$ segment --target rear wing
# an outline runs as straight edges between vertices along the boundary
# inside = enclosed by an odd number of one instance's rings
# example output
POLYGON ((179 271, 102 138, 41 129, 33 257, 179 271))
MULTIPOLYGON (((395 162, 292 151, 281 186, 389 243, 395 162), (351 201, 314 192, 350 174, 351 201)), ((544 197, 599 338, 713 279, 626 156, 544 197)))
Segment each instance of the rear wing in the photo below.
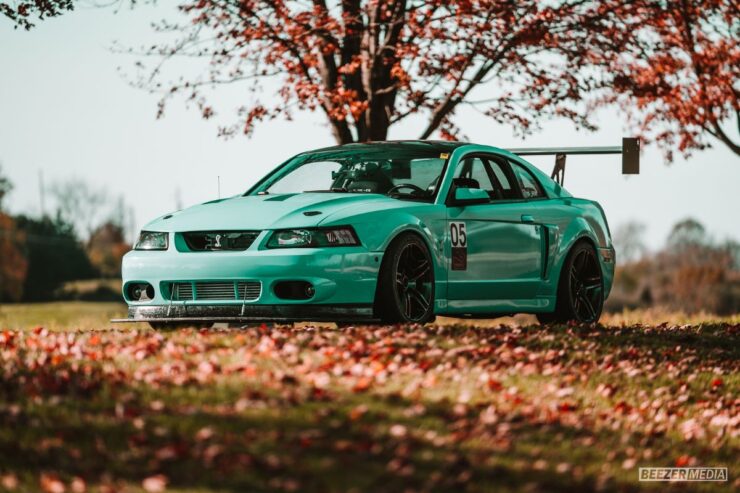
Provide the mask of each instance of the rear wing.
POLYGON ((622 174, 639 174, 640 166, 640 144, 638 138, 622 138, 622 146, 588 147, 564 147, 542 148, 522 148, 508 149, 509 152, 522 156, 539 155, 555 155, 555 165, 550 177, 562 186, 564 182, 564 177, 566 156, 570 154, 575 155, 622 154, 622 174))

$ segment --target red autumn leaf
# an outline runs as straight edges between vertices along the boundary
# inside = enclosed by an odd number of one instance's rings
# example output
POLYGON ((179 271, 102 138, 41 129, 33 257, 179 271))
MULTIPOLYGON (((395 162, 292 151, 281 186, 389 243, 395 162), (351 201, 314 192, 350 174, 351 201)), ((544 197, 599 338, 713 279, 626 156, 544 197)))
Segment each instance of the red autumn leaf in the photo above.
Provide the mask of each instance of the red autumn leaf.
POLYGON ((620 401, 614 406, 614 410, 618 413, 626 414, 630 412, 633 408, 628 403, 624 401, 620 401))
POLYGON ((168 478, 161 474, 156 475, 145 478, 142 482, 142 488, 149 493, 160 493, 165 491, 168 482, 168 478))
POLYGON ((372 383, 372 378, 363 377, 359 378, 353 387, 353 391, 358 393, 367 391, 371 387, 372 383))
POLYGON ((499 391, 503 389, 503 385, 497 380, 490 378, 489 378, 487 382, 487 385, 490 391, 499 391))
POLYGON ((575 403, 571 402, 561 402, 558 406, 558 410, 563 413, 567 412, 571 412, 575 410, 576 410, 577 406, 575 403))
POLYGON ((8 346, 12 343, 15 336, 15 334, 9 331, 5 330, 0 334, 0 344, 8 346))
POLYGON ((85 480, 80 477, 74 477, 70 484, 70 489, 72 493, 85 493, 87 490, 87 486, 85 480))
POLYGON ((675 462, 675 467, 685 467, 689 465, 691 461, 691 457, 687 455, 683 455, 679 457, 678 457, 675 462))
POLYGON ((39 483, 41 490, 45 493, 65 493, 66 489, 65 484, 61 481, 57 475, 44 473, 40 475, 39 483))
POLYGON ((358 420, 367 413, 368 409, 366 405, 360 405, 355 407, 351 410, 349 414, 349 418, 353 421, 357 421, 358 420))

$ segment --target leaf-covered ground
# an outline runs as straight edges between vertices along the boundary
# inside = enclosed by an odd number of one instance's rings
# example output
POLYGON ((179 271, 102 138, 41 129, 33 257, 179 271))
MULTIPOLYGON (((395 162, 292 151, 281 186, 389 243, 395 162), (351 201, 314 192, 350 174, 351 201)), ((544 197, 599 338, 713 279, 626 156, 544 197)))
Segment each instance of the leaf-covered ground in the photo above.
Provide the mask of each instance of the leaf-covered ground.
POLYGON ((740 447, 740 325, 521 327, 491 324, 484 328, 467 325, 412 327, 320 327, 254 326, 242 329, 180 330, 160 333, 145 329, 51 331, 44 328, 0 331, 0 490, 60 492, 95 491, 541 491, 731 490, 738 487, 740 447), (728 466, 730 483, 647 484, 636 481, 639 466, 728 466))

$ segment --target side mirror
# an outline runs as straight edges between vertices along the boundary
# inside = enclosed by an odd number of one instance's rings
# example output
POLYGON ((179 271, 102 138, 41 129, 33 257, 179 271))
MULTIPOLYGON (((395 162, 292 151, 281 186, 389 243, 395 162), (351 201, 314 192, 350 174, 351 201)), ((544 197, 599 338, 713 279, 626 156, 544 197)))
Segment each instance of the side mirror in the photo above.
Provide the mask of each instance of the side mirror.
POLYGON ((456 188, 454 194, 454 201, 453 205, 460 206, 478 204, 488 203, 491 201, 487 191, 477 188, 456 188))

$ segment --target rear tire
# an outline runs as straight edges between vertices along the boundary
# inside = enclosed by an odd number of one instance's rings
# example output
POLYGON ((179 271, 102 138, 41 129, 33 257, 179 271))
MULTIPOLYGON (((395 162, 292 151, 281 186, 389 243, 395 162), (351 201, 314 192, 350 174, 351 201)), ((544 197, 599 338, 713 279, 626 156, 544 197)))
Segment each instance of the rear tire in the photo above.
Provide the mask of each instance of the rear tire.
POLYGON ((604 299, 603 276, 600 263, 595 250, 589 242, 579 242, 570 251, 563 265, 558 286, 556 308, 553 313, 543 313, 537 314, 538 321, 543 324, 562 323, 573 321, 580 323, 597 323, 602 313, 604 299))
POLYGON ((375 300, 375 314, 385 323, 426 323, 434 319, 434 267, 430 253, 424 241, 415 234, 406 233, 395 239, 386 251, 379 274, 375 300))

